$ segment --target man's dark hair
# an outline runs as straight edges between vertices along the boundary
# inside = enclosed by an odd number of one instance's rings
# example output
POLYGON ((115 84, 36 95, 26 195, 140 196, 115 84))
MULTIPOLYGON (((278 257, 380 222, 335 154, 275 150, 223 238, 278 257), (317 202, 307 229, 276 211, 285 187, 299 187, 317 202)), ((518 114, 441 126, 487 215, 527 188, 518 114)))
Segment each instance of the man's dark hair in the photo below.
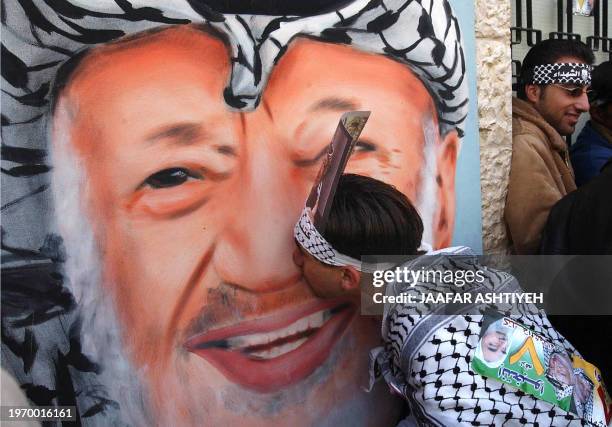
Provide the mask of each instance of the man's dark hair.
POLYGON ((373 178, 351 174, 345 174, 340 178, 323 237, 339 252, 360 260, 362 255, 416 255, 423 233, 423 223, 417 211, 405 195, 392 186, 373 178))
POLYGON ((593 105, 595 103, 603 107, 612 102, 612 61, 605 61, 593 69, 592 76, 591 94, 588 98, 593 105))
POLYGON ((546 64, 554 63, 563 57, 569 57, 578 59, 587 64, 592 65, 594 61, 594 55, 591 49, 585 44, 577 40, 555 39, 549 39, 540 42, 531 48, 525 57, 522 64, 518 81, 517 94, 518 98, 526 100, 525 85, 530 83, 533 73, 534 66, 546 64))

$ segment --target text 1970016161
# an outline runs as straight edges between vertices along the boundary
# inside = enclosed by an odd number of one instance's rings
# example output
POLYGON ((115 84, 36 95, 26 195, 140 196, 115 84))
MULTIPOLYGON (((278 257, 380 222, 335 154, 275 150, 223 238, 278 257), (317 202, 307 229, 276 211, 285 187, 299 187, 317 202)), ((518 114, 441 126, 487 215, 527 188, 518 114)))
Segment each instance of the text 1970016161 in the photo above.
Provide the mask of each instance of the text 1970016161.
POLYGON ((76 421, 76 406, 52 406, 36 407, 34 408, 26 406, 1 406, 0 419, 2 421, 34 420, 41 421, 76 421))

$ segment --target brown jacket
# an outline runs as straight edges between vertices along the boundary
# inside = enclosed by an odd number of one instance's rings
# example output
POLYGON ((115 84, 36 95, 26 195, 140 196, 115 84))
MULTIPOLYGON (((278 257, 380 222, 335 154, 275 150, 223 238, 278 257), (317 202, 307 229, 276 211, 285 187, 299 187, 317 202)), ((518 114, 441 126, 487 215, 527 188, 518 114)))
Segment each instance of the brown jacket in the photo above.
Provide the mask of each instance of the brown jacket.
POLYGON ((513 97, 512 113, 513 121, 513 149, 509 183, 504 216, 514 254, 532 254, 537 253, 543 229, 552 206, 564 196, 576 188, 574 176, 569 161, 567 146, 564 140, 554 128, 550 126, 536 110, 527 102, 513 97))

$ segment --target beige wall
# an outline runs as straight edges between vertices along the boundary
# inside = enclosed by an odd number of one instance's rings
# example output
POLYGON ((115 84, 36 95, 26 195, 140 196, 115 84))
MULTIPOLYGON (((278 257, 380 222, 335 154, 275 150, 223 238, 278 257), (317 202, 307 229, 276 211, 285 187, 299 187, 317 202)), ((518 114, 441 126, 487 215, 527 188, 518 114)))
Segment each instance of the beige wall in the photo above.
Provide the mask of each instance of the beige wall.
POLYGON ((511 155, 511 73, 510 24, 511 11, 510 0, 477 0, 475 5, 476 13, 476 30, 478 87, 478 102, 480 137, 480 165, 482 196, 483 237, 483 248, 485 252, 500 251, 505 252, 508 245, 503 220, 503 213, 511 155))

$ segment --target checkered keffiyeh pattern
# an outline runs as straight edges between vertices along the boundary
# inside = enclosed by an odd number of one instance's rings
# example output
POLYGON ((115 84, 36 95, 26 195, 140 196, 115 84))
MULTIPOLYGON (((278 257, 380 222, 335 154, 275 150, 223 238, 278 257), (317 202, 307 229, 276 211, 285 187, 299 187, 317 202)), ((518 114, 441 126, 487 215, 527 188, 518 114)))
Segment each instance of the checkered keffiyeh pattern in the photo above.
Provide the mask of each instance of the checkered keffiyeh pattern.
POLYGON ((229 106, 237 110, 249 111, 257 107, 271 72, 296 36, 307 36, 326 42, 349 45, 358 50, 383 55, 403 63, 417 75, 430 90, 438 106, 442 131, 457 129, 461 135, 468 110, 468 87, 465 75, 465 61, 459 24, 447 0, 353 0, 332 11, 312 16, 225 14, 214 11, 203 2, 191 0, 121 0, 98 0, 91 2, 72 0, 53 2, 46 0, 7 0, 3 5, 3 46, 12 67, 21 67, 23 75, 12 78, 3 86, 14 95, 3 109, 9 123, 22 122, 31 118, 47 105, 49 84, 58 66, 81 49, 151 28, 172 24, 206 23, 225 35, 230 46, 232 70, 224 95, 229 106), (36 95, 35 103, 26 94, 36 95))
MULTIPOLYGON (((300 246, 319 261, 330 266, 350 266, 364 273, 372 273, 378 270, 385 270, 394 266, 394 263, 367 263, 339 252, 321 235, 312 222, 311 212, 310 208, 305 207, 299 219, 294 228, 294 237, 300 246)), ((429 251, 431 248, 428 244, 423 242, 420 247, 429 251)))
POLYGON ((325 239, 318 231, 311 220, 309 208, 305 208, 294 228, 294 236, 300 246, 306 250, 310 254, 318 260, 328 265, 337 266, 346 265, 337 259, 337 251, 325 239))
MULTIPOLYGON (((384 344, 371 352, 370 378, 371 384, 381 377, 397 393, 405 398, 418 425, 423 426, 567 426, 596 425, 576 415, 497 380, 476 374, 470 365, 480 338, 483 316, 478 314, 445 314, 446 306, 435 308, 421 304, 414 306, 398 303, 385 305, 382 329, 384 344)), ((426 262, 418 258, 405 265, 416 270, 422 266, 450 269, 480 269, 485 275, 484 288, 497 292, 515 292, 520 288, 515 278, 507 273, 490 269, 481 269, 472 251, 467 248, 456 248, 445 253, 439 250, 436 261, 429 255, 426 262), (445 255, 461 256, 451 258, 445 255)), ((554 329, 543 312, 528 304, 514 306, 489 304, 485 309, 497 311, 514 319, 533 331, 548 338, 552 343, 570 353, 577 353, 574 347, 554 329)), ((390 283, 386 295, 398 295, 403 292, 418 294, 425 292, 457 292, 452 284, 433 282, 390 283)), ((471 291, 467 284, 461 291, 471 291)))
POLYGON ((590 86, 591 82, 591 74, 592 68, 590 65, 581 63, 555 63, 551 64, 544 64, 535 66, 533 70, 531 82, 529 83, 536 84, 545 85, 557 83, 564 84, 574 84, 582 86, 590 86))

